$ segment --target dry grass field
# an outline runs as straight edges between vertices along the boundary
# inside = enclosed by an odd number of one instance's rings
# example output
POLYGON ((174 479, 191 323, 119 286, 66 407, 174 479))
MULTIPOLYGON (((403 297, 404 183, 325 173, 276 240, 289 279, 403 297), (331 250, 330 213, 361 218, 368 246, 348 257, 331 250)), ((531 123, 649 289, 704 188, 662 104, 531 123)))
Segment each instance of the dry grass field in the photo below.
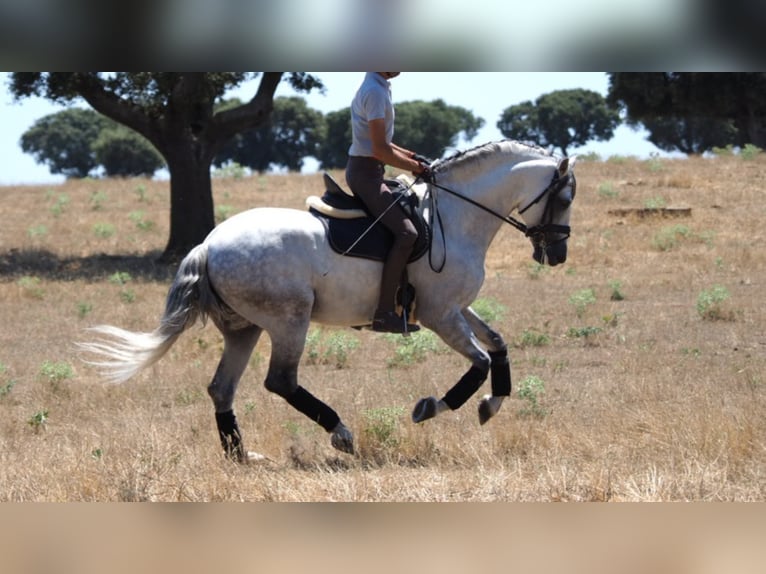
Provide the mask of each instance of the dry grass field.
MULTIPOLYGON (((269 457, 265 464, 240 466, 223 459, 207 389, 223 345, 213 325, 192 328, 160 363, 120 387, 105 384, 75 355, 74 342, 87 338, 86 327, 105 322, 136 330, 154 329, 174 270, 154 263, 167 239, 168 182, 89 180, 48 187, 5 187, 0 196, 0 501, 765 501, 766 497, 766 250, 764 246, 766 156, 753 157, 643 161, 622 158, 580 162, 568 263, 552 270, 533 264, 529 242, 511 228, 503 229, 492 246, 479 307, 511 344, 514 395, 491 422, 480 428, 474 402, 416 427, 408 417, 417 398, 443 394, 467 368, 467 363, 426 333, 408 340, 363 331, 313 329, 301 371, 302 384, 333 406, 355 433, 358 453, 349 457, 332 449, 327 435, 262 386, 269 354, 268 336, 261 339, 240 387, 235 406, 247 447, 269 457), (687 217, 662 217, 646 208, 691 207, 687 217)), ((302 208, 305 197, 320 190, 320 175, 277 175, 213 181, 218 217, 256 206, 275 205, 302 208)))

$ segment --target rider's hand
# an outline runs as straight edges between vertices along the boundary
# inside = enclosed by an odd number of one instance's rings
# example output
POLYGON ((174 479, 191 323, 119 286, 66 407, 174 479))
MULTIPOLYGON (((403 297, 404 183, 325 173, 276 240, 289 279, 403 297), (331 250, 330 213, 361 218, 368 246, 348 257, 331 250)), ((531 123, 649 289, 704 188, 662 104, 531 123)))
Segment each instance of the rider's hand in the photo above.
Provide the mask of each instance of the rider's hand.
POLYGON ((428 183, 432 183, 433 179, 433 175, 429 166, 424 163, 420 162, 420 171, 413 171, 412 174, 424 182, 428 183))

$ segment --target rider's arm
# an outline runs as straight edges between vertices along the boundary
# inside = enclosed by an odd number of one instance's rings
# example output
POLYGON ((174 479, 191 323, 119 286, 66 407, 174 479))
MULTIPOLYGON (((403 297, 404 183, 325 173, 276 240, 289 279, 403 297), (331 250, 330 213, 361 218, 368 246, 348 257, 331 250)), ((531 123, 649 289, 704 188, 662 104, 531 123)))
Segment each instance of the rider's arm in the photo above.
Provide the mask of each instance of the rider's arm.
POLYGON ((406 156, 407 157, 413 158, 416 154, 412 151, 404 148, 392 142, 391 141, 391 146, 396 150, 400 152, 406 156))
POLYGON ((415 173, 419 173, 423 170, 423 166, 417 161, 411 157, 412 153, 392 143, 386 142, 386 127, 384 119, 375 119, 368 122, 369 130, 374 157, 385 164, 415 173))

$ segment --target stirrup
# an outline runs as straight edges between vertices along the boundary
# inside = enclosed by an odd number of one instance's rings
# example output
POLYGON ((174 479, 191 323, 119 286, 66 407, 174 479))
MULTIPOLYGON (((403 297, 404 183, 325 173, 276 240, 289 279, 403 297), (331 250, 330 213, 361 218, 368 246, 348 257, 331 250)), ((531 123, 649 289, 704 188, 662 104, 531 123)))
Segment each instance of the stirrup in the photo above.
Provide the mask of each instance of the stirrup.
POLYGON ((394 333, 406 335, 420 330, 419 326, 415 324, 407 323, 405 319, 392 310, 387 312, 376 312, 375 316, 372 323, 372 330, 378 332, 394 333))

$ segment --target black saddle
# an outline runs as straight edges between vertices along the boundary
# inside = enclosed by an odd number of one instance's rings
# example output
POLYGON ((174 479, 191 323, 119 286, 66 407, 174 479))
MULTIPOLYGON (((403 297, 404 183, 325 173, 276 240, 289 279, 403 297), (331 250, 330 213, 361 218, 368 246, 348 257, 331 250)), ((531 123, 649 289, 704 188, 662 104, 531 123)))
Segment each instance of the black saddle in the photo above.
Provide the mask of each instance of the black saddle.
MULTIPOLYGON (((340 186, 329 174, 324 173, 325 192, 320 202, 330 209, 320 209, 311 205, 308 210, 323 223, 327 231, 328 241, 334 251, 346 255, 380 261, 384 261, 393 243, 393 234, 380 222, 375 223, 375 219, 359 198, 344 191, 340 186), (356 214, 349 215, 349 211, 356 214)), ((397 199, 398 205, 410 219, 418 233, 418 238, 409 261, 415 261, 427 252, 430 242, 431 232, 419 209, 419 198, 413 193, 407 193, 402 183, 396 180, 384 180, 397 199)))

